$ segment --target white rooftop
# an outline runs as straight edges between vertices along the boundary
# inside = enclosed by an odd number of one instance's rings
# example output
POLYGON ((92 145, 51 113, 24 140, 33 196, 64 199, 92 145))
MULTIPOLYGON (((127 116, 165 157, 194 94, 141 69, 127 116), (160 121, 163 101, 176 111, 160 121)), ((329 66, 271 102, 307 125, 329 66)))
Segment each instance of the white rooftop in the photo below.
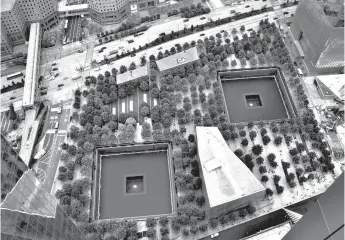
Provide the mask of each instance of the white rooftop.
POLYGON ((196 127, 198 150, 199 157, 202 169, 203 177, 209 201, 210 207, 214 207, 258 192, 265 191, 265 187, 260 182, 240 159, 231 151, 219 130, 217 127, 196 127))
POLYGON ((148 70, 146 66, 142 67, 140 67, 133 70, 129 70, 126 72, 122 74, 120 74, 116 76, 117 82, 117 84, 121 84, 138 78, 148 75, 148 70))
POLYGON ((12 9, 12 7, 14 4, 16 0, 1 0, 1 12, 8 11, 12 9))
POLYGON ((58 11, 61 12, 70 11, 83 10, 88 9, 88 4, 79 4, 67 6, 67 1, 65 0, 63 0, 58 3, 58 11))
POLYGON ((30 27, 30 32, 28 52, 25 78, 25 82, 23 96, 23 105, 24 107, 29 106, 33 106, 35 98, 35 93, 37 81, 38 70, 37 66, 39 65, 40 55, 40 36, 41 28, 40 23, 32 23, 30 27))
POLYGON ((174 68, 177 66, 186 64, 192 62, 193 62, 199 59, 199 56, 196 47, 192 47, 192 48, 186 50, 156 61, 158 67, 160 71, 163 71, 174 68))
POLYGON ((338 97, 342 99, 345 99, 344 96, 344 92, 345 86, 344 88, 345 82, 345 75, 343 74, 339 74, 335 75, 325 75, 315 76, 325 85, 338 97))

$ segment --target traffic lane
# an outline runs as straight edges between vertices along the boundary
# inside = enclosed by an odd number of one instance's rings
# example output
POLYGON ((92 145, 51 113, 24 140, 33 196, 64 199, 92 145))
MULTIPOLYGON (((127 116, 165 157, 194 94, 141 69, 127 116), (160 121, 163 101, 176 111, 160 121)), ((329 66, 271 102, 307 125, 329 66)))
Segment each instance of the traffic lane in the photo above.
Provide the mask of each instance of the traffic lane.
MULTIPOLYGON (((219 237, 216 239, 219 240, 240 239, 266 229, 272 227, 276 226, 287 221, 289 219, 287 219, 285 211, 281 209, 281 210, 276 211, 266 215, 258 217, 254 219, 243 223, 220 232, 219 233, 219 237)), ((211 240, 213 239, 209 236, 206 237, 202 239, 204 240, 211 240)))
POLYGON ((61 136, 57 135, 56 141, 53 147, 53 151, 51 156, 50 165, 45 168, 46 176, 46 180, 44 184, 44 187, 50 192, 54 181, 55 175, 57 169, 61 154, 62 150, 61 151, 60 145, 64 142, 66 135, 61 136))
POLYGON ((46 149, 47 152, 52 146, 55 134, 53 133, 46 133, 45 139, 44 141, 43 148, 46 149))
POLYGON ((67 128, 69 120, 70 113, 70 109, 63 109, 61 115, 61 117, 59 123, 60 127, 59 125, 59 130, 67 130, 67 128))
POLYGON ((55 123, 60 121, 60 117, 58 113, 57 115, 57 112, 50 111, 49 116, 49 122, 47 128, 48 129, 55 129, 55 123))

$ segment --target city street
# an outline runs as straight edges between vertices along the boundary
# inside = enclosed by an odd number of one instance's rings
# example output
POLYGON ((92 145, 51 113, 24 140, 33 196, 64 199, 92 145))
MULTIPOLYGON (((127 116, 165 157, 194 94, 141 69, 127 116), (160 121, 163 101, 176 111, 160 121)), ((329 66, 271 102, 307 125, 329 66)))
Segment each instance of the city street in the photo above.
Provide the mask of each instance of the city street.
MULTIPOLYGON (((60 115, 55 111, 51 111, 48 116, 49 120, 48 126, 46 131, 43 145, 43 149, 48 150, 44 156, 38 161, 38 169, 39 179, 43 184, 46 189, 50 192, 55 179, 56 171, 59 163, 61 152, 60 145, 66 140, 67 132, 67 128, 71 112, 71 108, 70 103, 65 105, 60 115), (58 129, 55 129, 55 123, 59 121, 59 125, 58 129)), ((58 105, 52 106, 52 108, 57 108, 61 104, 56 104, 58 105)))

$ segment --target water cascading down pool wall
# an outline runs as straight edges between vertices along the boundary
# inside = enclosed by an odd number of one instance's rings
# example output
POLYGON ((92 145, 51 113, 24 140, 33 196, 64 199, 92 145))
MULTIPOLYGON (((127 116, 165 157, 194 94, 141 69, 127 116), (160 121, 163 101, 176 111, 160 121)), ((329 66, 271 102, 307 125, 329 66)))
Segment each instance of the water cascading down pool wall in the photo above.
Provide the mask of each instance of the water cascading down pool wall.
POLYGON ((175 198, 176 191, 174 181, 172 158, 172 146, 168 143, 163 142, 159 143, 149 143, 126 145, 121 145, 113 147, 102 147, 96 149, 95 172, 93 179, 93 202, 91 205, 91 216, 92 220, 129 218, 132 219, 143 219, 152 216, 172 215, 176 213, 176 202, 175 198))
POLYGON ((256 122, 261 120, 268 121, 290 118, 297 118, 297 112, 283 75, 279 67, 270 67, 266 68, 262 68, 238 69, 218 72, 218 79, 221 83, 223 91, 227 114, 230 123, 245 123, 251 121, 256 122))

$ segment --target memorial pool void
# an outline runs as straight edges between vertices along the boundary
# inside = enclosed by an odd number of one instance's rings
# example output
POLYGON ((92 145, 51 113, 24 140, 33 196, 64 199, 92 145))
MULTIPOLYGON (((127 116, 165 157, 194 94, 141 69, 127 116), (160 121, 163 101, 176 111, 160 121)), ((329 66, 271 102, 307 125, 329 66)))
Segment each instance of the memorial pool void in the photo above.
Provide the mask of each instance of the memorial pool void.
POLYGON ((150 148, 144 149, 150 145, 141 145, 143 146, 133 145, 135 146, 118 147, 115 152, 110 151, 99 154, 98 159, 100 168, 99 175, 99 190, 98 219, 135 218, 168 214, 172 214, 174 207, 172 203, 173 193, 174 189, 171 176, 170 156, 169 148, 150 148))
POLYGON ((229 118, 230 123, 235 123, 265 120, 273 120, 284 119, 296 116, 296 111, 294 107, 284 79, 283 79, 282 74, 278 68, 261 68, 257 69, 246 69, 227 71, 222 71, 218 72, 218 78, 221 82, 227 109, 227 113, 229 118))

